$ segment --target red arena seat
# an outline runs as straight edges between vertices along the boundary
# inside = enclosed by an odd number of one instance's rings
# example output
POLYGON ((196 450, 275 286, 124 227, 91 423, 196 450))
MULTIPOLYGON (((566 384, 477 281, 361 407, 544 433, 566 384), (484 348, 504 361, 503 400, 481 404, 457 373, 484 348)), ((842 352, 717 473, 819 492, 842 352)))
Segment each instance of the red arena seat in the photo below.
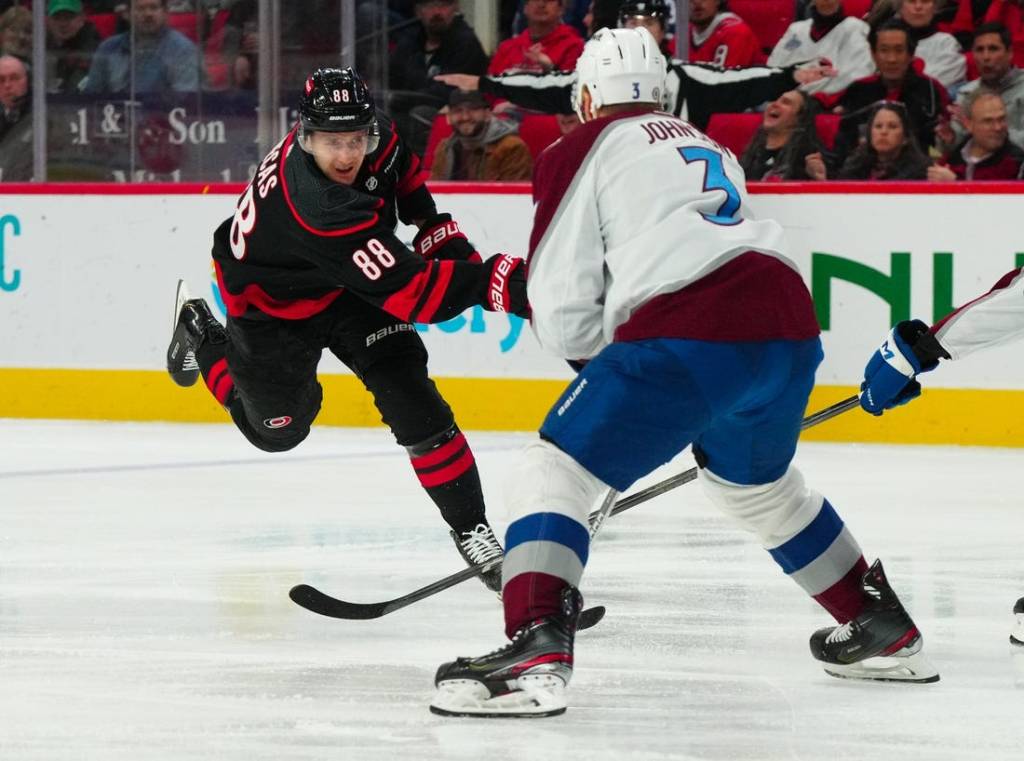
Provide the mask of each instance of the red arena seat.
POLYGON ((755 113, 715 113, 710 119, 705 133, 718 143, 732 151, 738 158, 748 145, 762 122, 762 115, 755 113))
POLYGON ((795 19, 795 5, 793 0, 730 0, 729 9, 746 21, 756 34, 764 50, 771 51, 790 25, 795 19))
POLYGON ((858 18, 863 18, 868 12, 872 5, 872 0, 843 0, 843 8, 847 15, 858 18))
POLYGON ((839 114, 820 114, 815 117, 815 125, 818 136, 823 146, 828 149, 832 149, 839 129, 841 117, 839 114))
POLYGON ((193 12, 168 13, 168 26, 176 30, 185 35, 194 42, 198 40, 200 30, 197 25, 197 14, 193 12))
POLYGON ((101 14, 93 14, 88 16, 88 20, 93 23, 102 39, 105 39, 113 35, 116 29, 118 20, 118 15, 114 13, 105 13, 101 14))
POLYGON ((556 117, 552 115, 526 115, 520 126, 519 134, 530 150, 532 156, 535 161, 540 153, 552 143, 561 137, 561 131, 556 117))
POLYGON ((451 135, 452 131, 445 114, 438 113, 435 117, 428 138, 422 161, 422 166, 423 170, 429 172, 432 166, 436 149, 439 143, 446 138, 451 135))

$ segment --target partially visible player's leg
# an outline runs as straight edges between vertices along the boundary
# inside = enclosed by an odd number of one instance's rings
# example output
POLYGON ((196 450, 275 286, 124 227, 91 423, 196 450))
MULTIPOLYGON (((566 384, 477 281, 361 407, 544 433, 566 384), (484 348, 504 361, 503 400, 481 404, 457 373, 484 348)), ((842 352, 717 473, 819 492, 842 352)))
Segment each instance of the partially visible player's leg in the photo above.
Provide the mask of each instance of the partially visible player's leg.
POLYGON ((431 707, 435 713, 472 716, 551 715, 566 710, 564 690, 572 674, 574 636, 581 599, 577 591, 589 553, 588 512, 609 485, 620 492, 686 447, 691 430, 699 430, 708 416, 702 404, 689 405, 696 415, 686 424, 685 379, 679 375, 675 358, 662 352, 657 344, 614 344, 590 361, 553 407, 541 429, 541 439, 527 447, 509 482, 508 502, 512 521, 506 534, 503 596, 509 645, 486 655, 442 664, 434 678, 439 690, 431 707))
POLYGON ((1013 611, 1015 618, 1015 624, 1012 632, 1010 636, 1010 640, 1011 644, 1024 648, 1024 596, 1016 602, 1013 611))
POLYGON ((928 681, 938 674, 917 654, 921 647, 920 633, 888 584, 879 562, 869 569, 857 542, 829 501, 806 486, 802 476, 790 463, 795 451, 802 417, 821 355, 818 340, 797 342, 764 342, 748 360, 754 382, 747 397, 737 399, 728 414, 719 416, 714 425, 697 439, 695 446, 703 466, 699 477, 710 499, 758 538, 783 570, 842 625, 821 630, 812 637, 811 648, 816 658, 826 662, 829 674, 866 678, 928 681), (851 671, 844 666, 878 655, 888 661, 872 672, 860 666, 851 671))
MULTIPOLYGON (((331 308, 337 315, 337 328, 332 335, 330 348, 361 380, 372 395, 383 422, 390 428, 397 442, 406 449, 418 480, 449 526, 455 546, 469 565, 500 559, 501 545, 488 523, 479 472, 470 445, 457 425, 451 410, 428 374, 426 349, 412 326, 352 297, 342 296, 331 308)), ((493 591, 500 591, 500 565, 482 574, 482 580, 493 591)))

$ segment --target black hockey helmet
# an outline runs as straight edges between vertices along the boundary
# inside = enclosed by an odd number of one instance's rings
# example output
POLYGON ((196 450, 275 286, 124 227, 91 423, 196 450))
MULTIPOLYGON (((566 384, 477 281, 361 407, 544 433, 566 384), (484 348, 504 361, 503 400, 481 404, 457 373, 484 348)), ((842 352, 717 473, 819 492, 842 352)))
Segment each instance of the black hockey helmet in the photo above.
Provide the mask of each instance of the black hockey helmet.
POLYGON ((663 28, 667 28, 670 11, 666 0, 624 0, 619 9, 619 26, 624 25, 627 19, 638 16, 651 17, 660 21, 663 28))
POLYGON ((299 109, 301 130, 304 138, 314 131, 337 132, 349 132, 365 129, 369 131, 371 142, 370 153, 375 149, 380 133, 374 100, 364 82, 352 68, 319 68, 306 81, 299 109))

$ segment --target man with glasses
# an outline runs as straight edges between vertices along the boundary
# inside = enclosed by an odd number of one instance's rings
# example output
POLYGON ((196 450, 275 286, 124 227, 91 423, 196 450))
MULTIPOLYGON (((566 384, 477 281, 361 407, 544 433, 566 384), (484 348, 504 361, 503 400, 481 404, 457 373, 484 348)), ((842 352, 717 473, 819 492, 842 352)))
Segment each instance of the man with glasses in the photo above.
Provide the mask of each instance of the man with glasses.
MULTIPOLYGON (((202 375, 207 387, 251 444, 269 453, 291 450, 305 439, 323 401, 316 367, 327 348, 361 380, 398 443, 406 448, 419 481, 450 527, 457 548, 469 565, 500 558, 502 550, 487 521, 479 476, 472 451, 427 371, 427 352, 412 323, 447 321, 473 305, 524 316, 528 313, 523 260, 497 254, 484 262, 448 214, 438 214, 415 155, 411 154, 381 115, 360 77, 351 69, 319 69, 306 81, 298 125, 264 158, 233 214, 214 233, 213 256, 220 293, 229 313, 225 331, 202 299, 191 299, 180 282, 166 367, 176 384, 190 386, 202 375), (397 219, 420 226, 411 252, 394 234, 397 219)), ((500 590, 500 567, 482 576, 489 589, 500 590)))

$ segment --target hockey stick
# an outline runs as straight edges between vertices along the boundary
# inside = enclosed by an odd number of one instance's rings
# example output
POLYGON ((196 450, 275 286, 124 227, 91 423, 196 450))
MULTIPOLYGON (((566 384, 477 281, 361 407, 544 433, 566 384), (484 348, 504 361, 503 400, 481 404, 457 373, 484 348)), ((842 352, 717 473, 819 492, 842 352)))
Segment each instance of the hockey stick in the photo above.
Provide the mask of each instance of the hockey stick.
MULTIPOLYGON (((500 558, 487 563, 471 566, 393 600, 374 603, 354 603, 332 597, 309 585, 301 584, 292 588, 289 593, 290 598, 298 605, 312 612, 329 617, 356 620, 375 619, 391 613, 479 575, 500 563, 500 558)), ((614 516, 697 478, 698 468, 694 467, 632 495, 613 502, 614 492, 610 493, 602 507, 590 514, 591 536, 604 519, 602 513, 614 516)), ((810 428, 858 406, 860 396, 853 395, 802 420, 801 431, 810 428)))

